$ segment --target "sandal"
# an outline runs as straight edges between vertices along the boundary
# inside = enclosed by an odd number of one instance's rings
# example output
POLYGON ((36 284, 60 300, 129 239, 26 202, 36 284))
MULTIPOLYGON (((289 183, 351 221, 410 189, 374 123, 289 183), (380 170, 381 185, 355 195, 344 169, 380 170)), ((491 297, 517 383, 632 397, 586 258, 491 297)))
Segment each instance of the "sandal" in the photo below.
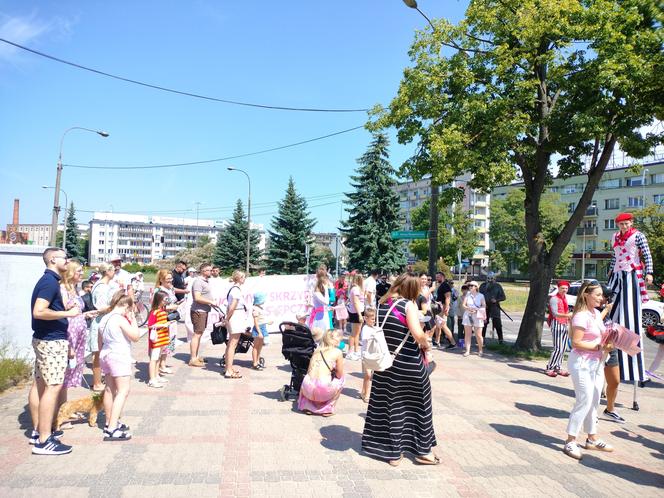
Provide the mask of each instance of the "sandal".
POLYGON ((441 463, 441 460, 436 456, 432 453, 428 455, 415 457, 415 462, 422 465, 437 465, 441 463))
POLYGON ((127 441, 131 439, 131 434, 119 428, 117 428, 111 432, 108 430, 104 430, 104 436, 103 441, 127 441))
POLYGON ((224 378, 231 379, 238 379, 242 378, 242 376, 239 372, 235 371, 233 371, 233 372, 229 374, 227 371, 224 375, 224 378))
POLYGON ((401 455, 398 459, 394 460, 389 460, 388 463, 391 466, 396 467, 400 465, 403 459, 403 455, 401 455))
POLYGON ((264 369, 260 364, 255 364, 257 365, 252 365, 252 369, 260 371, 264 369))

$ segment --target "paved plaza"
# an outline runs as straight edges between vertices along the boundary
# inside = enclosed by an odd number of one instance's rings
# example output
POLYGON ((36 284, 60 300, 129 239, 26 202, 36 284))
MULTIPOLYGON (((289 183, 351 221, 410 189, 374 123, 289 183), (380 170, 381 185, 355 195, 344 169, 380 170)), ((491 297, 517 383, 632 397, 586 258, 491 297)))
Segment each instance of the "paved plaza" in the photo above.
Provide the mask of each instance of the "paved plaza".
MULTIPOLYGON (((139 360, 124 417, 134 435, 130 442, 102 442, 101 429, 78 424, 65 433, 64 442, 74 445, 72 454, 56 457, 31 455, 26 435, 31 428, 26 405, 27 387, 0 396, 0 496, 87 497, 264 497, 327 497, 554 496, 662 496, 664 485, 664 384, 653 384, 639 391, 640 412, 630 411, 632 386, 622 385, 618 399, 626 425, 602 420, 599 431, 617 450, 612 454, 587 452, 580 463, 570 459, 561 450, 568 414, 574 400, 571 378, 547 378, 541 371, 544 363, 509 359, 489 353, 482 357, 462 358, 460 351, 435 353, 438 367, 432 376, 434 420, 442 466, 420 466, 407 459, 397 469, 362 455, 360 447, 366 405, 360 400, 361 370, 360 362, 346 362, 348 379, 335 416, 324 418, 297 413, 294 402, 279 402, 278 389, 290 379, 290 369, 280 352, 280 335, 275 335, 264 351, 267 367, 263 372, 250 370, 250 354, 237 356, 243 380, 222 379, 217 361, 225 347, 208 344, 204 352, 209 361, 204 369, 187 367, 188 344, 180 345, 172 362, 175 372, 165 389, 151 389, 146 386, 146 337, 134 346, 134 356, 139 360)), ((71 391, 70 399, 84 395, 83 389, 71 391)))

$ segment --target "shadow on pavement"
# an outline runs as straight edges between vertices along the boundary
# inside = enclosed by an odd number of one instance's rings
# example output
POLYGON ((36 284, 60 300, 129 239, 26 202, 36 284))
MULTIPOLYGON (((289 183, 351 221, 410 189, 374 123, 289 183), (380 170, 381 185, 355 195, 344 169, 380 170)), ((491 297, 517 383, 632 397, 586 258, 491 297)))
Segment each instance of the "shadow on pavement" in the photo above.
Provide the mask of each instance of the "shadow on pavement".
POLYGON ((510 382, 515 384, 528 385, 540 388, 545 389, 567 396, 574 398, 575 394, 573 389, 565 388, 560 386, 556 386, 543 383, 537 381, 527 380, 511 380, 510 382))
POLYGON ((23 410, 18 414, 17 420, 20 425, 20 429, 23 429, 26 437, 30 437, 33 427, 32 421, 29 410, 29 406, 27 403, 23 408, 23 410))
POLYGON ((639 425, 639 427, 648 431, 651 432, 664 434, 664 428, 652 426, 650 425, 639 425))
POLYGON ((346 451, 350 449, 354 450, 358 453, 360 452, 361 444, 361 434, 350 430, 348 427, 339 425, 331 425, 322 427, 321 426, 320 433, 322 437, 321 443, 325 448, 337 451, 346 451))
POLYGON ((516 402, 515 407, 520 410, 524 411, 528 413, 532 416, 539 417, 543 417, 547 418, 550 417, 563 419, 567 419, 569 416, 569 412, 558 409, 545 406, 527 404, 516 402))
POLYGON ((134 374, 134 378, 139 381, 143 382, 147 382, 149 377, 148 368, 148 362, 137 362, 135 365, 136 370, 134 374))
MULTIPOLYGON (((507 363, 507 366, 517 369, 529 371, 537 373, 542 373, 543 371, 544 370, 540 367, 536 367, 527 365, 523 365, 512 363, 507 363)), ((510 361, 514 361, 513 357, 512 359, 511 357, 510 361)))
POLYGON ((280 400, 281 398, 279 390, 275 390, 277 391, 268 391, 258 392, 252 393, 256 395, 262 396, 268 399, 280 400))
POLYGON ((656 451, 663 455, 664 455, 664 444, 656 442, 641 435, 635 433, 631 431, 621 430, 614 431, 610 431, 612 435, 618 438, 633 442, 639 443, 648 448, 656 451))
MULTIPOLYGON (((630 482, 640 485, 658 487, 664 486, 664 477, 660 474, 652 472, 628 465, 599 458, 584 450, 583 458, 579 463, 586 467, 605 472, 630 482)), ((503 435, 511 438, 520 439, 528 443, 534 443, 556 451, 561 451, 563 444, 563 438, 554 438, 538 431, 521 426, 500 424, 489 424, 494 430, 503 435)), ((610 454, 606 454, 606 458, 611 458, 610 454)))

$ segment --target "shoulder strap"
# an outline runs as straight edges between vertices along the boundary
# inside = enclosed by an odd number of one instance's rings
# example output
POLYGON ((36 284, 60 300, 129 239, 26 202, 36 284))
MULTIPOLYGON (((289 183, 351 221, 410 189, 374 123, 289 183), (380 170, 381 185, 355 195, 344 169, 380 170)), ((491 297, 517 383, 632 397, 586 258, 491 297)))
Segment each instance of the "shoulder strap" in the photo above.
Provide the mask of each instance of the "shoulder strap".
MULTIPOLYGON (((407 333, 399 345, 394 351, 393 356, 396 357, 399 353, 405 344, 410 334, 410 330, 407 326, 407 324, 405 324, 407 328, 407 333)), ((381 328, 385 325, 387 318, 392 311, 399 302, 404 299, 395 300, 389 309, 383 321, 381 328)))
POLYGON ((323 354, 322 350, 319 351, 319 352, 323 361, 328 369, 329 369, 331 373, 333 370, 329 365, 326 360, 323 354))
POLYGON ((383 329, 389 315, 394 309, 400 300, 395 300, 391 306, 388 310, 384 318, 380 328, 383 329))
POLYGON ((229 290, 227 294, 226 300, 228 301, 228 299, 232 290, 235 288, 238 288, 239 290, 239 286, 235 285, 233 285, 229 290))

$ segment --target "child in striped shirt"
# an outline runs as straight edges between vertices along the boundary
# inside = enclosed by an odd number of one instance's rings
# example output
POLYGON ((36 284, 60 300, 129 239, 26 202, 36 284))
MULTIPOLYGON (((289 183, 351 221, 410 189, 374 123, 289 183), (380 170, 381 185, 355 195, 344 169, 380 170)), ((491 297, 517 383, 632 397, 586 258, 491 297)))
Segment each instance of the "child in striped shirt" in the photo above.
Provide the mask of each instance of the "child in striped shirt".
POLYGON ((167 319, 168 313, 166 310, 167 300, 167 292, 159 291, 154 295, 148 320, 149 338, 148 343, 149 365, 149 379, 148 386, 154 388, 162 388, 168 380, 158 375, 158 365, 162 351, 170 342, 169 323, 167 319))

